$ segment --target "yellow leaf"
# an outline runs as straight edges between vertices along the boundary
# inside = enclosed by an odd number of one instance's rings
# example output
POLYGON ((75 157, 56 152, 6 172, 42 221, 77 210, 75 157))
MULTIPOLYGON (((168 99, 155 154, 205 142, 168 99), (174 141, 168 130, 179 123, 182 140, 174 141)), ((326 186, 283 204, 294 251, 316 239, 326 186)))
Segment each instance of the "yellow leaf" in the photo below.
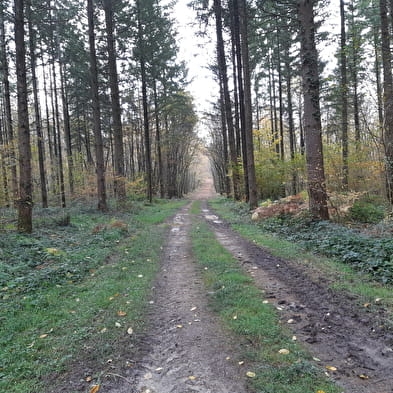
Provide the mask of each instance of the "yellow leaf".
POLYGON ((42 339, 48 337, 48 334, 43 334, 38 337, 42 339))
POLYGON ((290 353, 291 352, 287 349, 280 349, 278 352, 278 353, 286 355, 290 353))
POLYGON ((196 377, 194 376, 190 376, 187 378, 193 381, 196 380, 196 377))
POLYGON ((321 390, 319 390, 315 393, 325 393, 325 391, 321 390))
POLYGON ((119 311, 118 310, 117 315, 122 317, 127 315, 127 313, 123 311, 119 311))
POLYGON ((337 371, 337 368, 333 366, 326 366, 326 370, 327 369, 331 371, 337 371))
POLYGON ((176 325, 177 328, 183 328, 183 325, 176 325))
POLYGON ((93 385, 91 388, 89 393, 97 393, 99 391, 100 387, 100 385, 93 385))
POLYGON ((369 379, 369 376, 362 374, 358 376, 360 377, 358 378, 365 379, 369 379))
POLYGON ((256 376, 257 375, 253 372, 249 371, 246 373, 247 377, 251 378, 255 378, 256 376))
POLYGON ((47 248, 43 251, 45 251, 50 254, 55 255, 60 255, 61 253, 61 251, 55 248, 47 248))
POLYGON ((364 307, 369 307, 370 305, 370 303, 366 303, 365 302, 364 307))

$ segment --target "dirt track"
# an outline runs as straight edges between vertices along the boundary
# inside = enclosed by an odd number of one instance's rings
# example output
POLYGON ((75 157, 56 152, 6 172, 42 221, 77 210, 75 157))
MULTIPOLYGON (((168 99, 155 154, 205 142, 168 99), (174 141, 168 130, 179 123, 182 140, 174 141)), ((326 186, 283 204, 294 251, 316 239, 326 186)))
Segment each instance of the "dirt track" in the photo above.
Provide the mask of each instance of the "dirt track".
MULTIPOLYGON (((189 233, 191 221, 187 206, 178 213, 170 224, 170 230, 163 254, 161 270, 154 292, 154 301, 149 314, 151 330, 142 342, 139 358, 126 374, 112 380, 104 391, 113 393, 239 393, 246 392, 243 373, 237 366, 236 358, 237 344, 232 342, 209 309, 203 284, 191 256, 189 233)), ((260 247, 243 239, 209 209, 204 201, 201 216, 209 222, 218 239, 239 261, 254 279, 256 284, 279 310, 282 324, 289 326, 297 337, 320 362, 321 367, 332 366, 338 371, 327 371, 347 393, 393 393, 393 336, 383 326, 383 316, 373 319, 351 299, 330 290, 327 280, 316 271, 272 256, 260 247)), ((189 198, 207 200, 212 196, 212 180, 203 183, 199 191, 189 198)))

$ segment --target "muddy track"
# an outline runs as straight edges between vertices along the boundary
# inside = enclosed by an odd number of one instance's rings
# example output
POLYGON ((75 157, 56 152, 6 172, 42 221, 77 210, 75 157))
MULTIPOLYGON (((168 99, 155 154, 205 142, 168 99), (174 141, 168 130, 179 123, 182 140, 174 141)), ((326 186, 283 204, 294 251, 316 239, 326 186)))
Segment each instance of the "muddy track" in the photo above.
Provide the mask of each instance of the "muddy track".
POLYGON ((242 375, 238 368, 232 350, 236 350, 236 344, 232 343, 220 326, 216 316, 209 311, 207 295, 203 290, 204 286, 191 255, 191 245, 189 235, 191 224, 188 206, 180 211, 173 219, 163 254, 161 268, 154 291, 154 300, 149 313, 149 317, 151 329, 142 344, 143 355, 126 374, 119 378, 109 391, 113 393, 240 393, 246 392, 242 375))
POLYGON ((368 313, 359 307, 349 298, 330 289, 325 279, 314 272, 307 271, 306 267, 297 265, 293 262, 274 257, 265 250, 246 240, 230 228, 228 224, 221 220, 204 203, 202 216, 208 221, 220 243, 235 256, 254 279, 258 287, 265 291, 266 296, 279 310, 282 324, 290 327, 300 342, 301 340, 314 356, 319 359, 322 366, 336 367, 337 371, 327 371, 347 393, 393 393, 393 334, 383 326, 383 318, 368 313))

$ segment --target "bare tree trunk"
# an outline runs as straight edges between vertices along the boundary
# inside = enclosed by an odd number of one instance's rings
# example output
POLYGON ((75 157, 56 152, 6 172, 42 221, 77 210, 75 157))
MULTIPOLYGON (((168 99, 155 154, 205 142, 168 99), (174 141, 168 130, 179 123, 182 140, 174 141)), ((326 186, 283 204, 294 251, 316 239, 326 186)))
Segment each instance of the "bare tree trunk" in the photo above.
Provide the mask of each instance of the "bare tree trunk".
POLYGON ((236 200, 240 199, 239 190, 239 185, 238 164, 236 150, 236 146, 232 113, 231 103, 228 85, 227 67, 226 63, 223 37, 222 32, 222 11, 221 0, 214 0, 214 8, 216 23, 217 49, 217 57, 220 79, 223 87, 225 111, 226 117, 226 123, 228 134, 229 153, 232 173, 233 195, 236 200))
POLYGON ((156 80, 154 80, 154 107, 155 111, 156 131, 156 144, 158 163, 158 174, 160 193, 160 197, 163 198, 165 197, 165 193, 163 173, 162 153, 161 150, 161 131, 159 115, 158 99, 157 88, 156 80))
POLYGON ((30 58, 30 62, 32 83, 34 100, 34 106, 37 140, 38 155, 39 165, 40 181, 42 205, 43 209, 48 207, 48 200, 46 180, 45 159, 45 152, 44 141, 42 131, 42 127, 41 116, 38 92, 36 72, 36 52, 35 54, 36 46, 35 40, 36 38, 36 34, 33 28, 31 10, 31 0, 26 1, 28 21, 29 38, 30 58))
POLYGON ((5 120, 5 125, 6 133, 9 145, 9 151, 7 155, 11 164, 11 179, 13 203, 16 208, 16 202, 18 198, 18 188, 17 165, 15 150, 15 146, 12 115, 10 94, 9 73, 7 54, 7 47, 5 33, 4 10, 2 5, 0 5, 0 67, 4 92, 5 120))
POLYGON ((17 87, 18 113, 18 136, 19 158, 19 168, 20 172, 19 181, 19 197, 17 205, 18 209, 18 221, 17 228, 20 233, 32 233, 32 210, 33 206, 32 193, 32 178, 31 155, 28 102, 26 71, 24 17, 24 0, 15 0, 15 37, 16 59, 17 87))
POLYGON ((320 109, 319 94, 319 84, 318 55, 315 43, 314 0, 298 0, 298 18, 300 25, 301 51, 301 60, 302 78, 304 101, 304 125, 308 182, 308 189, 311 213, 316 219, 329 220, 329 215, 327 205, 327 196, 325 180, 323 155, 322 144, 322 133, 320 109))
POLYGON ((106 192, 105 165, 104 162, 104 157, 103 142, 101 128, 101 114, 99 98, 97 61, 95 43, 94 20, 94 13, 93 0, 87 0, 88 29, 89 41, 90 80, 92 102, 93 118, 93 128, 95 145, 96 163, 96 179, 98 203, 98 210, 103 211, 108 211, 106 192))
POLYGON ((116 54, 114 33, 113 20, 113 0, 103 0, 104 6, 106 26, 107 50, 108 54, 109 76, 110 82, 111 98, 113 122, 114 157, 115 175, 115 180, 114 185, 116 198, 117 197, 121 202, 126 196, 124 165, 124 156, 123 135, 121 117, 121 113, 118 78, 116 60, 116 54))
POLYGON ((387 0, 380 0, 381 33, 382 43, 382 58, 383 68, 384 106, 385 118, 384 137, 386 166, 387 186, 387 196, 390 203, 393 204, 393 86, 391 61, 390 42, 390 37, 387 8, 387 0))
POLYGON ((347 49, 346 36, 345 19, 344 0, 340 0, 341 35, 340 40, 340 57, 341 65, 340 63, 341 84, 340 88, 341 98, 341 114, 342 148, 342 187, 344 191, 348 190, 349 175, 348 158, 348 95, 347 60, 347 54, 346 56, 347 49))
POLYGON ((245 135, 247 159, 247 166, 249 193, 249 204, 251 209, 256 208, 258 204, 254 157, 252 117, 251 85, 249 59, 248 41, 247 22, 247 17, 246 0, 240 0, 239 8, 241 41, 241 47, 243 66, 244 95, 245 119, 245 135))

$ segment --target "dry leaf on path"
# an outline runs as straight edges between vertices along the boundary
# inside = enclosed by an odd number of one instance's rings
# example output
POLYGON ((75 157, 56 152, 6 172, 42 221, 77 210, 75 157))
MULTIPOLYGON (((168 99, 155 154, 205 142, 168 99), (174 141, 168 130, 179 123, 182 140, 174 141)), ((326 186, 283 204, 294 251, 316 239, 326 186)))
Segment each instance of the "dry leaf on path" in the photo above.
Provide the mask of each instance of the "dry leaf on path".
POLYGON ((119 311, 118 310, 117 315, 122 317, 127 315, 127 313, 123 311, 119 311))
POLYGON ((97 393, 99 391, 100 387, 100 385, 93 385, 95 386, 91 386, 93 387, 91 388, 89 393, 97 393))
POLYGON ((330 371, 337 371, 337 368, 333 366, 326 366, 326 370, 327 369, 330 371))
POLYGON ((134 334, 133 333, 133 328, 129 327, 131 328, 128 328, 127 333, 130 335, 134 334))
POLYGON ((253 372, 249 371, 246 373, 247 377, 251 378, 255 378, 256 376, 257 375, 253 372))
POLYGON ((290 353, 291 352, 287 349, 280 349, 278 352, 278 353, 286 355, 290 353))

